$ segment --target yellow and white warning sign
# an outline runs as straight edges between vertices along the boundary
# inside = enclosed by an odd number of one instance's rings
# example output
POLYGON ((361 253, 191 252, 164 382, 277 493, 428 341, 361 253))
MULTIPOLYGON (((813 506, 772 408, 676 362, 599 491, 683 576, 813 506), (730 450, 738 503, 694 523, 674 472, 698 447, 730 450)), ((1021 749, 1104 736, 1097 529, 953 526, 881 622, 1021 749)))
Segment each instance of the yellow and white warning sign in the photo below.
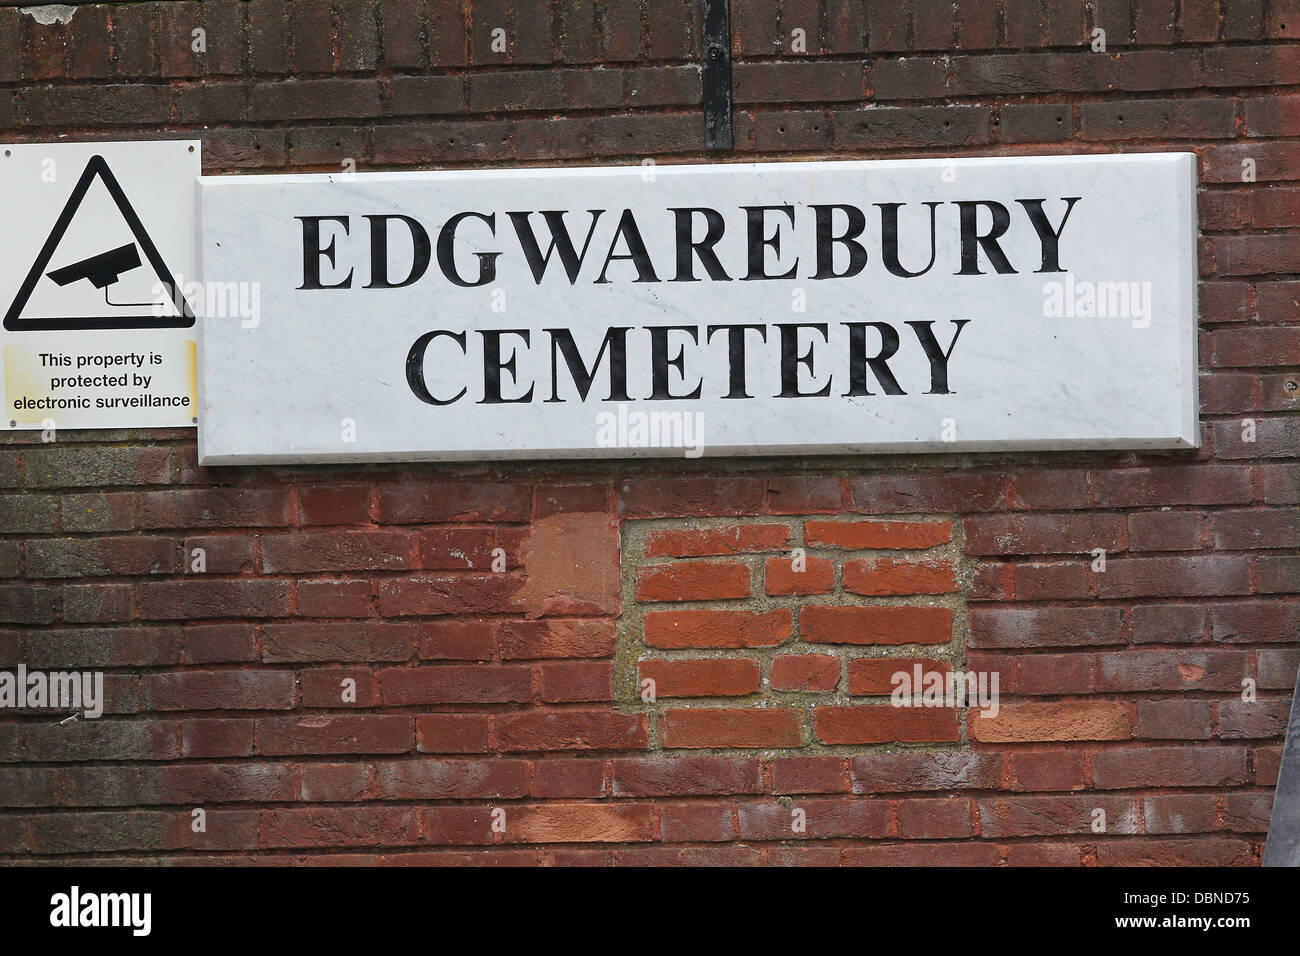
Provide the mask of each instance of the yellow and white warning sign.
POLYGON ((4 428, 109 428, 190 426, 196 423, 196 323, 185 289, 196 284, 196 185, 200 170, 199 144, 193 141, 0 145, 0 210, 9 228, 0 231, 0 295, 4 428))

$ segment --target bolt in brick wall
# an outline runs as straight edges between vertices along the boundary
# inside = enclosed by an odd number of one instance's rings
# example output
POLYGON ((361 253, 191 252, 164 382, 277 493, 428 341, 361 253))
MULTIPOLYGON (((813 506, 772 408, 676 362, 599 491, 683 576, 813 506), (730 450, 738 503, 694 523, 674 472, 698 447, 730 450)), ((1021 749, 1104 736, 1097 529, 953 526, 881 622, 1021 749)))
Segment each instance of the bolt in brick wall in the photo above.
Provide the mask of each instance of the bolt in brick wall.
POLYGON ((977 0, 732 0, 736 150, 704 152, 698 4, 689 0, 204 0, 91 4, 52 24, 0 5, 0 129, 8 142, 178 137, 201 139, 205 173, 568 164, 1186 151, 1198 154, 1201 447, 1194 451, 371 466, 199 468, 192 430, 14 433, 0 436, 0 667, 103 672, 104 716, 61 724, 49 711, 0 709, 0 857, 6 862, 89 860, 482 864, 1251 865, 1260 862, 1300 650, 1300 149, 1300 7, 1289 0, 1055 0, 1046 4, 977 0), (890 707, 894 674, 997 674, 999 709, 890 707), (207 810, 206 832, 190 828, 194 808, 207 810))

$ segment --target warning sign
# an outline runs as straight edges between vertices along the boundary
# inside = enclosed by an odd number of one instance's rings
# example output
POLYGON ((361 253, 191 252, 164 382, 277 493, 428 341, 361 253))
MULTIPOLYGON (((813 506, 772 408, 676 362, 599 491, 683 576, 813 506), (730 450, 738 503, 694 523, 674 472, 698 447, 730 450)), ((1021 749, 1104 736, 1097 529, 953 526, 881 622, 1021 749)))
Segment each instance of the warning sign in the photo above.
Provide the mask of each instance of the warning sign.
POLYGON ((199 143, 186 141, 145 143, 27 144, 0 146, 0 206, 12 227, 0 235, 0 306, 3 310, 3 383, 7 428, 102 428, 190 426, 197 422, 195 314, 186 296, 186 281, 195 286, 195 188, 200 169, 199 143))

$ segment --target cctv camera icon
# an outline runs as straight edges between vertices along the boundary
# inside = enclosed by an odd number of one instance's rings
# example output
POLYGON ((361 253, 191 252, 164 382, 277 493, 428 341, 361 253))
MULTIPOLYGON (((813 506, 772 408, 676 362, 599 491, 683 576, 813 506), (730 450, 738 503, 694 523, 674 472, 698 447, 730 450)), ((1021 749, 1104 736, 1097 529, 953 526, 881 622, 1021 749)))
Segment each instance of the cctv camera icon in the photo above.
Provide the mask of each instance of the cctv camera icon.
POLYGON ((82 260, 45 274, 61 287, 83 279, 89 280, 95 288, 104 290, 106 304, 122 306, 131 305, 123 303, 112 303, 108 298, 108 287, 118 281, 121 275, 141 266, 141 260, 134 244, 128 244, 82 260))
POLYGON ((194 327, 196 318, 158 249, 103 156, 92 156, 64 205, 63 209, 4 315, 2 326, 7 331, 45 331, 126 330, 194 327), (51 271, 47 271, 90 187, 97 180, 101 182, 135 240, 51 271), (152 302, 112 302, 109 291, 126 275, 143 266, 159 278, 163 292, 152 302), (103 293, 105 303, 114 309, 95 307, 76 294, 45 296, 46 306, 31 306, 31 298, 46 277, 59 287, 73 287, 69 293, 75 293, 81 279, 103 293), (175 308, 175 315, 159 315, 157 309, 167 310, 167 299, 175 308))

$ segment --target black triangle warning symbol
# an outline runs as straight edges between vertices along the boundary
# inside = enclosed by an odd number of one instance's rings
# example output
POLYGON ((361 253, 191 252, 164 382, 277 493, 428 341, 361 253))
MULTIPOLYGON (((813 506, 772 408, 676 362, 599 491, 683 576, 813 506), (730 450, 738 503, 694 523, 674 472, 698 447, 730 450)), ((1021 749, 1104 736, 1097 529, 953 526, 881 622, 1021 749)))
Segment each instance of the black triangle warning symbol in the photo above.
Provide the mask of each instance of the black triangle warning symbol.
POLYGON ((89 161, 3 320, 3 327, 10 331, 188 328, 194 325, 195 318, 177 283, 103 157, 95 154, 89 161), (85 316, 24 317, 22 313, 42 276, 62 287, 84 279, 105 292, 105 301, 110 307, 106 288, 117 281, 120 275, 142 265, 135 244, 139 246, 177 312, 173 315, 149 315, 103 314, 85 316), (123 245, 48 273, 45 271, 96 176, 102 182, 133 235, 136 243, 123 245))

